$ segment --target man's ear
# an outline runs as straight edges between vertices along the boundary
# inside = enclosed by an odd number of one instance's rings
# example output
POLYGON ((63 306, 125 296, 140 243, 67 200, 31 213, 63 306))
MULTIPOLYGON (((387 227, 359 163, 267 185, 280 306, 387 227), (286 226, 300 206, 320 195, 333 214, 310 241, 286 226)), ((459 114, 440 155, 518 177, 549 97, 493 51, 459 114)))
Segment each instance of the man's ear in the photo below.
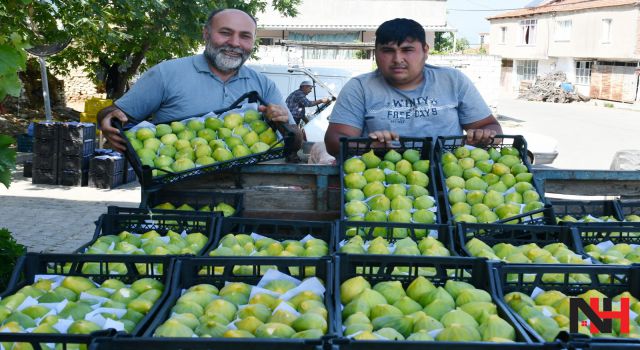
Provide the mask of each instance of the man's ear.
POLYGON ((424 47, 423 47, 425 55, 426 54, 430 53, 429 52, 429 48, 430 49, 429 45, 425 43, 424 47))
POLYGON ((207 26, 205 26, 204 28, 203 26, 202 35, 203 39, 206 43, 209 39, 209 34, 207 26))

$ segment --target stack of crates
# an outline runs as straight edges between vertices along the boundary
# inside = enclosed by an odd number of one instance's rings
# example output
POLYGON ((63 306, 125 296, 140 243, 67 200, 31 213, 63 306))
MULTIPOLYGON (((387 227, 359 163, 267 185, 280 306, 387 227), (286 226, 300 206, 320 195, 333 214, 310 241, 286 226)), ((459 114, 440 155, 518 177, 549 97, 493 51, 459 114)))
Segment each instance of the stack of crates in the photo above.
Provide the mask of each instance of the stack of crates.
POLYGON ((115 151, 104 149, 97 149, 93 157, 90 162, 89 175, 89 186, 104 189, 109 189, 114 188, 124 183, 125 177, 125 165, 127 163, 124 157, 119 153, 115 151))
POLYGON ((40 122, 34 125, 34 136, 32 168, 32 184, 45 184, 54 185, 58 184, 58 140, 59 134, 58 127, 58 123, 50 122, 40 122))
POLYGON ((32 179, 33 184, 58 184, 68 186, 86 186, 88 182, 89 161, 95 149, 95 141, 96 125, 89 123, 70 122, 66 123, 52 122, 42 122, 36 124, 34 130, 34 149, 32 179))
POLYGON ((95 149, 96 124, 70 122, 60 124, 59 151, 58 153, 59 157, 58 168, 59 184, 67 186, 87 186, 88 180, 89 164, 95 149))
POLYGON ((137 176, 134 170, 133 166, 129 161, 125 159, 125 166, 123 183, 128 183, 132 182, 137 181, 137 176))

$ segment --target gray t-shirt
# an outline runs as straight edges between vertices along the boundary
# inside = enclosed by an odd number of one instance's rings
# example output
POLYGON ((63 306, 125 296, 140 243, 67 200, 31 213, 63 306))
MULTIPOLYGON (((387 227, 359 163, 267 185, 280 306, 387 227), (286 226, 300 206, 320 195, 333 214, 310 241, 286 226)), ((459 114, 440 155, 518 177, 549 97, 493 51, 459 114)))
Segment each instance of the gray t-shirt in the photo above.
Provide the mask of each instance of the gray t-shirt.
POLYGON ((390 130, 407 137, 430 137, 463 135, 462 126, 485 118, 491 115, 491 111, 471 81, 461 72, 453 68, 425 65, 424 70, 424 81, 417 89, 405 91, 392 87, 384 79, 378 70, 358 76, 347 82, 341 91, 329 119, 330 123, 349 125, 362 130, 362 136, 366 136, 370 131, 390 130))
MULTIPOLYGON (((202 54, 165 61, 146 71, 127 93, 115 102, 116 106, 122 110, 134 121, 141 121, 149 116, 153 116, 152 123, 164 123, 203 115, 209 112, 222 109, 228 107, 244 94, 251 91, 256 91, 267 103, 285 106, 284 99, 273 81, 264 75, 246 67, 242 66, 236 75, 224 82, 211 72, 204 56, 202 54)), ((289 124, 295 124, 293 117, 289 114, 289 124)))

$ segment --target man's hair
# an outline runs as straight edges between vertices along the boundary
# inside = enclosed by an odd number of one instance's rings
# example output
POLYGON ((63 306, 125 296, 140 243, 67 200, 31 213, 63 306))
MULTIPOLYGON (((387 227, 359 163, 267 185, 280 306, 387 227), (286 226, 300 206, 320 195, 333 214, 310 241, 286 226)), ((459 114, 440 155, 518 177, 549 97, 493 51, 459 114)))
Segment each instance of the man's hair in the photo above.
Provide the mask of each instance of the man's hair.
POLYGON ((376 46, 393 43, 399 45, 408 39, 412 40, 416 40, 422 43, 423 47, 427 46, 425 32, 423 27, 417 22, 413 20, 404 18, 397 18, 385 22, 380 25, 376 31, 375 47, 376 46))
MULTIPOLYGON (((227 10, 227 8, 219 8, 211 11, 207 19, 207 21, 205 25, 205 27, 210 28, 213 18, 219 13, 225 10, 227 10)), ((244 11, 240 10, 241 11, 245 13, 253 20, 254 24, 258 25, 257 24, 257 22, 255 18, 250 14, 244 11)))

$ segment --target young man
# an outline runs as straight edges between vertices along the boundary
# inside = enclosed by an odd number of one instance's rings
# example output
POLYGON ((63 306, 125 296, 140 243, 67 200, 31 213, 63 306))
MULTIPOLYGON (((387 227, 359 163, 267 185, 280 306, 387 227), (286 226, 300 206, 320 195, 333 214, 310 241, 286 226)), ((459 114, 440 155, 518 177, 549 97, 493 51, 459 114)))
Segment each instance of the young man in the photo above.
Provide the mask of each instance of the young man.
POLYGON ((378 70, 351 79, 342 89, 329 119, 330 123, 325 136, 327 151, 334 156, 339 155, 340 137, 353 137, 368 136, 377 141, 387 143, 397 139, 401 136, 414 137, 429 137, 461 135, 466 131, 468 144, 489 143, 495 135, 502 133, 501 127, 480 95, 469 79, 462 73, 456 69, 434 66, 425 64, 429 48, 426 43, 425 32, 420 24, 410 19, 393 19, 382 24, 376 31, 375 54, 378 70))
POLYGON ((153 123, 164 123, 203 115, 209 112, 227 107, 244 94, 256 90, 269 105, 259 107, 260 111, 272 121, 283 124, 294 124, 293 118, 285 107, 284 100, 273 82, 265 76, 243 65, 250 55, 254 44, 256 29, 255 19, 245 12, 234 9, 222 9, 211 12, 203 31, 203 36, 206 46, 203 54, 166 61, 155 66, 145 73, 136 83, 133 88, 111 106, 100 111, 98 115, 100 128, 115 150, 124 151, 125 143, 118 130, 112 126, 112 119, 119 119, 123 124, 129 120, 141 121, 151 115, 153 123))
POLYGON ((287 106, 289 110, 293 116, 295 123, 299 125, 301 120, 308 122, 305 113, 305 108, 314 106, 318 105, 322 103, 326 103, 330 101, 330 99, 325 97, 318 100, 311 101, 305 97, 313 90, 313 83, 307 80, 300 83, 299 89, 294 91, 287 97, 286 102, 287 106))

